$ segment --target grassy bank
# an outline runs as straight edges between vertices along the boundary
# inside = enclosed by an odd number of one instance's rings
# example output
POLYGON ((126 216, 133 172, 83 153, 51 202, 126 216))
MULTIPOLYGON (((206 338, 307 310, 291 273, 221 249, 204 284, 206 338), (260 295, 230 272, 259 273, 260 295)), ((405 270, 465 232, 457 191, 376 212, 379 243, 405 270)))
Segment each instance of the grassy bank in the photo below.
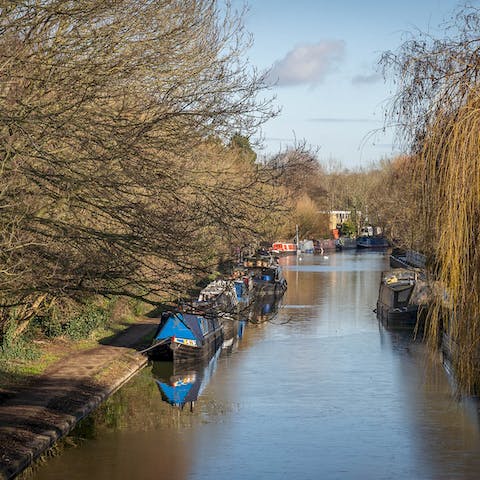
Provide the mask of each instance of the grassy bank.
POLYGON ((100 301, 83 305, 75 313, 62 317, 55 315, 48 319, 33 319, 28 329, 18 336, 7 330, 0 346, 0 396, 7 394, 19 384, 23 384, 46 372, 52 365, 77 352, 95 347, 96 345, 108 343, 109 340, 129 326, 139 321, 149 309, 147 305, 121 298, 109 301, 100 301))

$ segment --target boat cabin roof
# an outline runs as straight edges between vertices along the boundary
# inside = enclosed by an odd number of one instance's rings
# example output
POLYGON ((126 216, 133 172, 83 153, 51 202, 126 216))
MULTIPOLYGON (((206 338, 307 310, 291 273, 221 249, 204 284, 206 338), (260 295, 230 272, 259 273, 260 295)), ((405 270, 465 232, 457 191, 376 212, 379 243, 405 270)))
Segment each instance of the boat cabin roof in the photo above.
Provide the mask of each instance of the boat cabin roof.
POLYGON ((255 255, 257 256, 248 257, 244 259, 244 267, 250 269, 253 267, 267 267, 274 266, 278 265, 276 258, 270 255, 265 256, 263 255, 255 255))
POLYGON ((381 302, 394 308, 406 306, 409 302, 416 284, 416 279, 415 272, 405 269, 394 269, 394 270, 382 273, 382 281, 380 285, 379 298, 381 302))
POLYGON ((166 312, 162 314, 161 323, 155 336, 157 339, 175 336, 190 337, 184 334, 189 332, 195 339, 201 342, 205 334, 212 329, 212 319, 202 316, 192 314, 176 312, 166 312))
POLYGON ((382 282, 388 286, 393 289, 402 289, 411 286, 415 285, 417 278, 417 272, 407 269, 393 269, 387 272, 383 272, 382 277, 382 282))

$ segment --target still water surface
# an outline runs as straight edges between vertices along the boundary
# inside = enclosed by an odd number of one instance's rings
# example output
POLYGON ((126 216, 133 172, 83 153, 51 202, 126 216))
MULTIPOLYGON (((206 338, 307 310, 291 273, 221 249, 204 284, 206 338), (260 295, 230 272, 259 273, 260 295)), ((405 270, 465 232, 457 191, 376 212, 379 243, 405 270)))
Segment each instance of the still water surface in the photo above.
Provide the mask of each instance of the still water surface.
POLYGON ((201 392, 191 412, 189 403, 182 410, 163 401, 155 376, 159 377, 158 368, 147 367, 86 420, 71 441, 77 445, 49 461, 36 472, 35 479, 164 479, 174 480, 193 479, 480 479, 480 440, 477 410, 473 402, 456 402, 442 367, 426 362, 423 345, 412 341, 411 335, 386 331, 378 322, 374 313, 381 270, 388 269, 388 257, 382 253, 352 251, 320 256, 289 257, 282 260, 289 286, 277 315, 267 323, 248 325, 239 343, 224 351, 205 373, 201 392))

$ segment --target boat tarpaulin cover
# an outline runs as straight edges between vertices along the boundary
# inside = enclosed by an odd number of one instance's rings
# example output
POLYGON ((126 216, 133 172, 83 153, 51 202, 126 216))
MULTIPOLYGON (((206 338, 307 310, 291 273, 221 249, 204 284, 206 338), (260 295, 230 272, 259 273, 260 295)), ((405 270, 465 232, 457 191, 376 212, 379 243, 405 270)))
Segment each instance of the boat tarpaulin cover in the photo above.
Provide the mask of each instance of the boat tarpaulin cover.
POLYGON ((162 320, 162 325, 155 337, 156 340, 160 340, 165 338, 176 337, 197 340, 200 344, 203 339, 203 335, 199 323, 202 318, 195 315, 189 314, 175 313, 169 312, 162 320))

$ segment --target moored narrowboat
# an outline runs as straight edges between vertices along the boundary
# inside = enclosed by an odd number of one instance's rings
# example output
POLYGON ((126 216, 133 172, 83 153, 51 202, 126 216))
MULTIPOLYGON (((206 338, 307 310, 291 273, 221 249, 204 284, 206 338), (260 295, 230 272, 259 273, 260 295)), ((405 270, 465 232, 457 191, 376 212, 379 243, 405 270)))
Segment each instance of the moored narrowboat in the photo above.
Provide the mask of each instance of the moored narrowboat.
POLYGON ((283 275, 281 265, 271 266, 272 267, 263 268, 253 276, 253 280, 255 295, 260 296, 270 295, 279 296, 283 295, 287 288, 287 282, 283 275))
POLYGON ((414 293, 417 281, 417 274, 412 271, 404 269, 395 269, 391 271, 382 273, 382 278, 380 284, 376 311, 378 319, 382 322, 385 327, 395 329, 413 329, 417 324, 417 318, 419 309, 419 305, 415 298, 414 293))
POLYGON ((234 282, 234 286, 238 302, 241 309, 245 308, 247 306, 252 302, 253 298, 253 284, 247 274, 244 277, 235 279, 234 282))
POLYGON ((283 275, 283 271, 281 266, 275 257, 271 256, 258 256, 246 259, 244 263, 253 284, 254 297, 269 295, 281 296, 287 290, 287 282, 283 275))
POLYGON ((145 351, 152 360, 164 360, 178 362, 188 362, 205 361, 212 357, 221 346, 223 342, 223 330, 216 314, 202 315, 169 311, 163 313, 151 346, 145 351))
POLYGON ((208 311, 211 310, 233 313, 237 311, 239 304, 234 282, 230 280, 223 280, 219 279, 211 282, 199 292, 198 300, 193 305, 196 309, 208 311))
POLYGON ((426 265, 426 257, 425 255, 413 250, 404 250, 400 248, 394 248, 390 255, 390 265, 392 268, 396 268, 419 269, 424 270, 426 265))
POLYGON ((313 240, 301 240, 303 241, 299 241, 299 243, 297 251, 304 254, 313 254, 314 252, 314 244, 313 240))
POLYGON ((271 250, 270 250, 272 254, 279 255, 285 255, 296 254, 297 250, 297 245, 294 243, 280 242, 276 242, 272 244, 271 250))
POLYGON ((357 248, 381 249, 388 248, 390 246, 388 241, 385 237, 377 236, 361 236, 357 238, 356 244, 357 248))

